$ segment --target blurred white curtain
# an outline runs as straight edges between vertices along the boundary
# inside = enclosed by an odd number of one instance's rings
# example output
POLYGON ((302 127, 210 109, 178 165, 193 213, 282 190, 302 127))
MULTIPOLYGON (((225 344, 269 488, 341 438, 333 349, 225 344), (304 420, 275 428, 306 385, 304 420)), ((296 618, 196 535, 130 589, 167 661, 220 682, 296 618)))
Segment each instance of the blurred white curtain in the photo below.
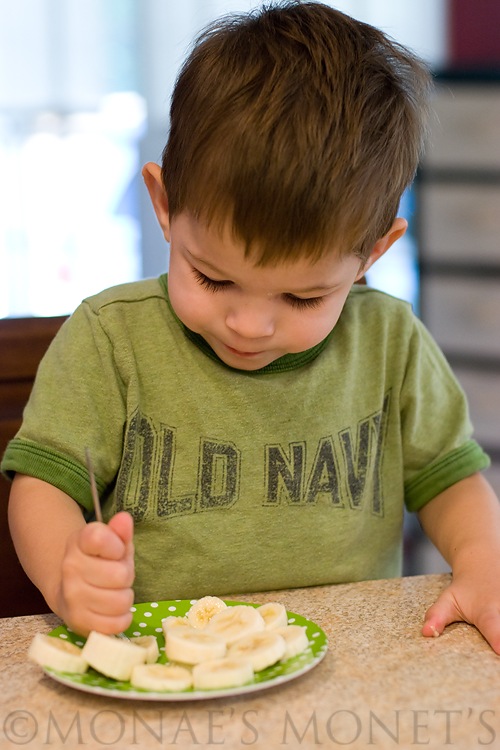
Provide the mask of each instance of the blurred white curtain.
MULTIPOLYGON (((169 98, 177 73, 194 37, 204 25, 225 12, 247 11, 260 5, 260 0, 0 0, 0 253, 0 315, 59 314, 70 312, 82 297, 108 285, 162 272, 167 266, 167 248, 155 220, 139 175, 142 162, 159 160, 167 135, 169 98)), ((441 66, 446 55, 445 34, 445 0, 421 0, 412 3, 399 0, 337 0, 329 4, 378 27, 418 52, 434 66, 441 66)))
POLYGON ((138 90, 136 29, 137 0, 0 0, 0 251, 0 315, 50 315, 70 312, 83 297, 113 283, 131 280, 140 274, 139 218, 133 191, 138 169, 138 141, 145 126, 145 103, 138 90))

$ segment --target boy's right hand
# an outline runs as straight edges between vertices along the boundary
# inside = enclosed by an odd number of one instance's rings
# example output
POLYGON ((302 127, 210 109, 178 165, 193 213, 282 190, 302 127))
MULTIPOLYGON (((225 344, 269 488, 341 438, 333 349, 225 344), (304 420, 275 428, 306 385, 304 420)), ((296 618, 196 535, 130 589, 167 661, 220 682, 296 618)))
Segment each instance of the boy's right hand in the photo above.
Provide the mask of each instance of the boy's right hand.
POLYGON ((67 625, 76 632, 86 637, 92 629, 108 635, 121 632, 130 625, 132 618, 131 608, 134 596, 132 588, 134 576, 133 520, 128 512, 119 512, 106 524, 93 521, 71 535, 68 540, 62 566, 61 582, 58 594, 58 612, 67 625))

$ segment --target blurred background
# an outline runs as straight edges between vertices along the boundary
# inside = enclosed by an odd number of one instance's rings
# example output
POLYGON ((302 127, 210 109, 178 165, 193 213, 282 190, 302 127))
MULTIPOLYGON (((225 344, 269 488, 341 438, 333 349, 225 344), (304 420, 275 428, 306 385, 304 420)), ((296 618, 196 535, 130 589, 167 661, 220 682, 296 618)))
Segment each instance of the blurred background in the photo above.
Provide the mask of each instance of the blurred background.
MULTIPOLYGON (((69 313, 85 296, 106 286, 163 272, 167 265, 167 248, 157 228, 142 183, 140 168, 147 160, 158 161, 167 136, 169 100, 175 77, 195 35, 204 25, 225 12, 249 10, 259 4, 258 0, 31 0, 0 1, 0 316, 55 315, 69 313)), ((448 53, 445 0, 421 0, 417 3, 402 3, 398 0, 341 0, 329 4, 380 27, 421 54, 434 67, 443 67, 448 53)), ((395 277, 395 292, 413 299, 417 299, 415 272, 408 260, 408 249, 399 251, 383 272, 395 277)))
MULTIPOLYGON (((151 210, 139 171, 145 161, 158 161, 167 136, 169 99, 178 69, 199 29, 225 12, 249 10, 260 3, 251 0, 0 0, 0 318, 24 318, 67 315, 84 297, 112 285, 162 273, 167 269, 168 251, 151 210)), ((410 231, 374 269, 368 283, 410 301, 438 340, 468 394, 477 436, 494 461, 488 475, 500 493, 500 41, 500 3, 496 0, 338 0, 329 4, 378 27, 425 58, 436 76, 435 112, 428 152, 413 188, 404 196, 400 211, 410 221, 410 231)), ((407 519, 406 573, 437 572, 448 568, 430 545, 423 540, 415 519, 407 519)))

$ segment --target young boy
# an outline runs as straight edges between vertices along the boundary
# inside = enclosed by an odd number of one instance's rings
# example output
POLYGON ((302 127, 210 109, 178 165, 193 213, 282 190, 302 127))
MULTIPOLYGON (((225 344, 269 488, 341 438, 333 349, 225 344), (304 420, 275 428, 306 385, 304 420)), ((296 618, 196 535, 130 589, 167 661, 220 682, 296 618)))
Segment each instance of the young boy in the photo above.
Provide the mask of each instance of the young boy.
POLYGON ((423 635, 439 634, 453 620, 473 622, 500 654, 500 516, 497 498, 480 472, 489 461, 472 437, 464 396, 436 345, 405 303, 355 283, 404 232, 407 223, 396 215, 400 196, 413 177, 421 151, 429 78, 422 63, 380 32, 319 3, 290 3, 215 24, 202 35, 182 70, 173 95, 170 133, 161 165, 147 164, 143 173, 160 225, 170 246, 169 276, 120 286, 84 301, 58 334, 41 365, 21 430, 6 451, 1 469, 14 478, 9 509, 12 534, 21 562, 52 608, 76 631, 118 632, 129 626, 131 601, 198 597, 379 578, 400 575, 403 506, 418 512, 423 526, 453 568, 453 582, 426 615, 423 635), (107 524, 86 522, 92 506, 84 450, 90 447, 107 524))

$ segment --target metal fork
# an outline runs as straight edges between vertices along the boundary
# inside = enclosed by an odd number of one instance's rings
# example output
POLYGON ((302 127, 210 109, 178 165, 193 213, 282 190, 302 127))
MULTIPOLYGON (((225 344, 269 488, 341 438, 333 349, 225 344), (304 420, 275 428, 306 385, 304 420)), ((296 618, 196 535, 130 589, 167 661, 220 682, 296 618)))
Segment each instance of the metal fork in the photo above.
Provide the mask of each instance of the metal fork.
POLYGON ((92 497, 93 501, 95 516, 97 521, 103 522, 103 519, 100 501, 97 489, 93 467, 89 448, 86 446, 85 451, 86 460, 90 483, 92 497))
MULTIPOLYGON (((92 497, 93 501, 95 515, 97 522, 103 522, 103 518, 102 513, 99 495, 97 489, 89 447, 85 447, 85 453, 86 461, 89 477, 92 497)), ((125 640, 130 640, 124 633, 119 633, 115 636, 125 640)))

